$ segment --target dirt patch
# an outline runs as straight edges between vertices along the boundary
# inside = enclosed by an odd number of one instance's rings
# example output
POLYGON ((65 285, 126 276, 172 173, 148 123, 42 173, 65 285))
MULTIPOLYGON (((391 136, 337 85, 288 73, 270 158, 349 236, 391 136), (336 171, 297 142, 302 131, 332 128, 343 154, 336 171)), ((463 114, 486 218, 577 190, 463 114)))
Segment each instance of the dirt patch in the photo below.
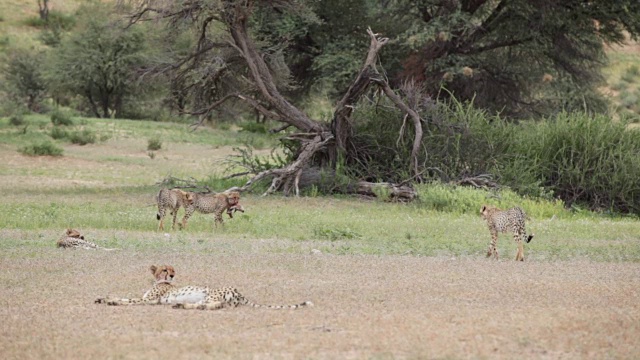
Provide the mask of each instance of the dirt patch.
POLYGON ((41 249, 18 248, 3 252, 0 280, 2 284, 0 348, 5 359, 50 358, 275 358, 443 358, 640 358, 640 264, 626 263, 619 264, 584 261, 515 263, 507 260, 497 262, 481 258, 344 256, 275 254, 249 254, 218 255, 191 253, 176 254, 170 250, 137 252, 68 251, 51 248, 41 249), (133 307, 111 307, 93 304, 94 298, 110 294, 126 296, 141 295, 152 283, 147 268, 154 263, 172 263, 177 269, 177 285, 198 284, 213 286, 235 286, 252 301, 275 304, 312 300, 316 306, 307 309, 282 311, 242 308, 213 311, 188 311, 159 306, 133 307))

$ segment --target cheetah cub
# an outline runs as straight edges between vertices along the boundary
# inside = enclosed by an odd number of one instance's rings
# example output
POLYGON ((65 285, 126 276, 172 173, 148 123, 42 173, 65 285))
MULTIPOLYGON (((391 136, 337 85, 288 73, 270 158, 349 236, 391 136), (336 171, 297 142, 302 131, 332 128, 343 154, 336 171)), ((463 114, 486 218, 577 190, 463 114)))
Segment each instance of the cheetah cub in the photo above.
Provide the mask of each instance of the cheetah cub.
POLYGON ((84 236, 77 230, 68 228, 58 240, 56 243, 58 248, 73 248, 96 249, 100 249, 108 251, 117 250, 112 248, 104 248, 92 242, 85 240, 84 236))
POLYGON ((173 308, 211 310, 220 309, 228 307, 236 307, 240 305, 246 305, 254 307, 264 307, 272 309, 296 309, 305 306, 312 306, 312 302, 306 301, 300 304, 288 305, 263 305, 254 303, 248 300, 234 288, 226 287, 217 289, 199 286, 191 286, 177 287, 171 284, 176 272, 173 267, 169 265, 158 266, 152 265, 150 269, 156 281, 153 287, 144 294, 142 298, 97 298, 94 303, 113 305, 173 305, 173 308))
POLYGON ((491 241, 488 250, 487 257, 493 256, 498 259, 497 243, 498 233, 502 233, 513 232, 513 237, 518 245, 515 261, 524 261, 524 249, 523 240, 528 244, 532 239, 535 234, 526 235, 525 226, 525 222, 526 216, 522 208, 516 207, 506 210, 502 210, 496 207, 488 205, 484 205, 481 209, 481 213, 483 217, 487 222, 491 235, 491 241))
POLYGON ((186 208, 192 204, 194 197, 193 193, 184 191, 180 189, 170 189, 162 188, 156 196, 158 211, 156 217, 159 221, 158 230, 164 230, 164 218, 166 214, 166 209, 168 209, 173 218, 172 229, 175 229, 178 210, 182 207, 186 208))

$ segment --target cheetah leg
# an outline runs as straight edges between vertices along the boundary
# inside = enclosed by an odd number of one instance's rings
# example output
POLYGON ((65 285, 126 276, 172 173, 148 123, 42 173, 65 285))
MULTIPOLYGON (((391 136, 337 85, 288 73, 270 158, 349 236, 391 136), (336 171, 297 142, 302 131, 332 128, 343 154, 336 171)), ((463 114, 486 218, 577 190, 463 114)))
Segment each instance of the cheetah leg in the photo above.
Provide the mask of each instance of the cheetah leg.
POLYGON ((165 212, 163 208, 161 211, 160 209, 157 215, 157 220, 158 218, 159 222, 158 230, 164 230, 164 225, 163 225, 165 214, 165 212))
POLYGON ((215 216, 214 227, 217 228, 219 223, 222 226, 224 226, 223 218, 222 216, 224 209, 220 211, 216 211, 215 216))
POLYGON ((186 229, 187 225, 187 222, 191 215, 192 215, 193 211, 189 211, 188 209, 185 209, 185 213, 182 220, 181 225, 181 229, 186 229))
POLYGON ((174 209, 173 213, 173 217, 172 230, 175 230, 176 225, 177 215, 179 208, 175 208, 177 209, 174 209))
POLYGON ((172 308, 177 309, 187 309, 210 310, 215 310, 222 309, 224 306, 222 302, 216 301, 218 302, 212 302, 203 304, 183 303, 179 303, 172 306, 172 308))
POLYGON ((491 242, 488 249, 487 257, 491 257, 493 254, 496 260, 500 257, 499 256, 497 249, 497 239, 498 237, 497 232, 492 231, 491 234, 491 242))
POLYGON ((522 235, 516 232, 515 234, 514 232, 514 240, 516 241, 517 245, 517 251, 515 260, 518 261, 524 261, 524 252, 523 247, 522 235))
POLYGON ((151 300, 143 298, 99 298, 94 301, 97 304, 106 304, 111 306, 144 305, 154 305, 159 304, 159 299, 153 299, 151 300))

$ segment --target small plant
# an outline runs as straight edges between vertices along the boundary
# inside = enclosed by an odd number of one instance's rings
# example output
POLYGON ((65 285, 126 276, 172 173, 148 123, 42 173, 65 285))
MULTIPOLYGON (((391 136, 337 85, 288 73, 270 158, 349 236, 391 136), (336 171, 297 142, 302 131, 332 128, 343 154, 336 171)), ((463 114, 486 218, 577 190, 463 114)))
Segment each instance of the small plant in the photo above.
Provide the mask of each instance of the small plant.
POLYGON ((24 114, 22 112, 18 111, 16 112, 14 112, 9 118, 9 123, 14 126, 21 126, 25 124, 24 114))
POLYGON ((268 130, 266 125, 265 123, 249 122, 244 122, 246 123, 239 124, 241 131, 253 133, 266 134, 268 130))
POLYGON ((152 139, 148 139, 148 143, 147 150, 152 151, 156 151, 161 149, 162 147, 162 141, 158 138, 150 138, 152 139))
POLYGON ((634 64, 634 65, 629 66, 629 68, 627 68, 626 73, 633 76, 637 76, 640 75, 640 68, 639 66, 634 64))
POLYGON ((50 142, 44 142, 42 143, 29 145, 19 148, 19 152, 25 155, 30 156, 62 156, 63 149, 56 145, 50 142))
POLYGON ((147 153, 150 159, 155 159, 156 154, 155 153, 154 151, 148 151, 148 153, 147 153))
POLYGON ((97 137, 95 133, 87 129, 85 129, 81 131, 77 131, 69 134, 69 140, 74 144, 81 145, 92 144, 96 142, 97 137))
POLYGON ((69 136, 68 132, 64 129, 60 127, 53 127, 51 130, 50 135, 53 139, 57 140, 64 139, 68 138, 69 136))
POLYGON ((342 239, 357 239, 363 237, 356 232, 355 232, 348 228, 344 229, 324 228, 317 228, 313 230, 315 236, 319 238, 325 238, 334 241, 342 239))
POLYGON ((58 110, 54 110, 51 114, 51 121, 54 125, 58 126, 62 125, 65 126, 69 126, 73 125, 73 121, 71 117, 68 113, 58 110))

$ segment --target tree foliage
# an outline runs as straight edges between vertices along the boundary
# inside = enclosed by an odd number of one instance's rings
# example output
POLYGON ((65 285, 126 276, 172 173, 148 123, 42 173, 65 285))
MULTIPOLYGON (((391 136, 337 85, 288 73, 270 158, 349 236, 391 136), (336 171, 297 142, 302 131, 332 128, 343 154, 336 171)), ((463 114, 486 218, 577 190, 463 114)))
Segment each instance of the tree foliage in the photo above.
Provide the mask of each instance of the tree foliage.
POLYGON ((72 96, 79 95, 84 99, 92 114, 98 117, 108 117, 115 113, 116 116, 122 115, 123 104, 136 93, 136 68, 142 64, 143 59, 142 54, 145 44, 144 38, 140 29, 125 29, 111 21, 104 8, 93 5, 82 9, 78 12, 82 22, 79 26, 78 30, 62 41, 60 45, 51 51, 47 76, 51 92, 58 95, 65 94, 72 96))
POLYGON ((20 104, 20 107, 26 107, 28 110, 36 112, 40 110, 41 103, 46 94, 46 85, 43 73, 43 68, 45 64, 45 57, 42 52, 34 50, 18 49, 14 49, 9 54, 5 65, 2 69, 2 89, 14 103, 20 104))
POLYGON ((606 61, 603 44, 623 42, 625 29, 634 37, 640 33, 640 5, 637 1, 527 0, 427 0, 412 1, 377 1, 378 5, 385 3, 389 6, 380 13, 393 18, 386 23, 398 26, 385 28, 398 36, 402 65, 402 69, 392 69, 392 76, 400 82, 411 78, 424 83, 430 96, 449 96, 441 91, 441 85, 460 101, 473 99, 477 106, 511 116, 524 117, 576 109, 601 112, 606 109, 604 101, 595 89, 602 84, 601 67, 606 61))

